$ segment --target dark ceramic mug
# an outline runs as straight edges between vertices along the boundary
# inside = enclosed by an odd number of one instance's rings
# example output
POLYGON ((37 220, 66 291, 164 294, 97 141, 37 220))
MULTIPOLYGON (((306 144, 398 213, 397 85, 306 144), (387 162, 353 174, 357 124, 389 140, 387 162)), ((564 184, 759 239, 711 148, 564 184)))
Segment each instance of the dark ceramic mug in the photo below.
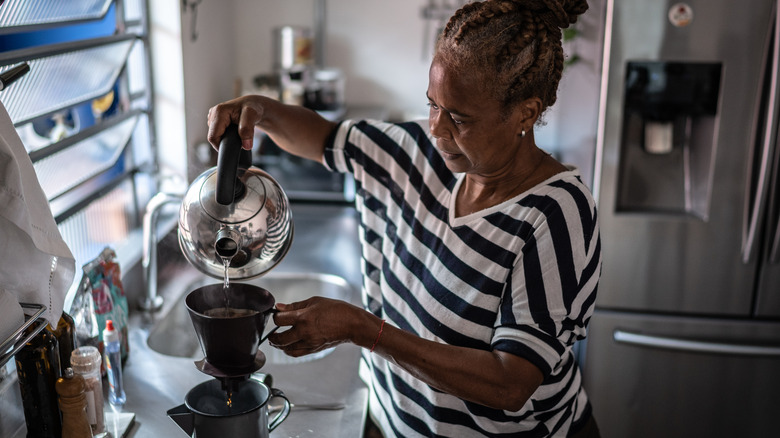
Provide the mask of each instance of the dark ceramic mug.
POLYGON ((240 438, 267 438, 272 431, 287 418, 291 409, 291 404, 283 392, 252 379, 239 383, 230 395, 231 403, 227 404, 228 396, 219 380, 214 379, 197 385, 186 394, 184 404, 169 410, 167 414, 187 435, 202 438, 219 438, 223 437, 240 438), (272 398, 281 398, 284 402, 282 410, 269 422, 268 403, 272 398))

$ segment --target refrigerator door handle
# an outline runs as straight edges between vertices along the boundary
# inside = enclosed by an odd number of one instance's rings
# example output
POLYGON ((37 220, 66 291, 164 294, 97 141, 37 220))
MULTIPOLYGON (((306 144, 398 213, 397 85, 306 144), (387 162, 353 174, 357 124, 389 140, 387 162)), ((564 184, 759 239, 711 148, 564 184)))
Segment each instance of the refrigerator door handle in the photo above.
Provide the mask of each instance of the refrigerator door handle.
MULTIPOLYGON (((770 61, 772 65, 767 106, 766 121, 762 143, 761 158, 757 184, 753 199, 752 205, 750 205, 750 193, 747 193, 744 210, 742 259, 745 264, 751 263, 752 255, 757 251, 755 249, 761 223, 760 219, 765 209, 769 180, 769 173, 773 146, 775 142, 775 135, 777 127, 778 91, 778 76, 780 72, 780 21, 780 9, 776 3, 774 8, 775 18, 775 23, 774 27, 772 57, 770 61)), ((748 189, 751 184, 747 184, 748 189)))
MULTIPOLYGON (((772 227, 773 229, 770 234, 771 244, 768 255, 768 264, 776 264, 780 263, 780 214, 777 214, 776 222, 772 227)), ((772 187, 770 194, 770 199, 774 200, 770 204, 770 210, 777 210, 776 204, 780 207, 780 156, 775 157, 774 168, 772 172, 773 176, 772 187)), ((774 152, 780 155, 780 148, 774 152)), ((767 217, 771 219, 771 213, 767 217)))
POLYGON ((687 340, 669 337, 640 334, 616 329, 613 333, 613 338, 616 342, 635 346, 659 348, 681 351, 714 354, 722 354, 744 356, 780 357, 780 347, 712 342, 687 340))
POLYGON ((769 259, 770 263, 775 264, 780 262, 780 216, 778 222, 775 226, 774 236, 774 240, 770 254, 769 259))

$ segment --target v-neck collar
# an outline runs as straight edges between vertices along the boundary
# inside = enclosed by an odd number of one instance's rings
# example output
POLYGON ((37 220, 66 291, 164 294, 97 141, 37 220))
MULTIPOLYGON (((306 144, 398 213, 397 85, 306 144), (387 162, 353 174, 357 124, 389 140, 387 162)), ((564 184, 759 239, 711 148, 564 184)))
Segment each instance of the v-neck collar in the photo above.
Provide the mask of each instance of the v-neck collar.
POLYGON ((466 175, 465 173, 460 173, 456 175, 456 182, 452 190, 449 195, 450 197, 448 204, 448 220, 451 227, 456 227, 465 225, 475 220, 480 219, 498 211, 505 209, 508 205, 515 204, 521 199, 536 191, 554 181, 559 180, 578 175, 578 169, 573 166, 566 166, 569 170, 562 172, 556 174, 523 192, 513 197, 493 206, 480 210, 474 212, 464 216, 455 217, 457 197, 458 193, 466 175))

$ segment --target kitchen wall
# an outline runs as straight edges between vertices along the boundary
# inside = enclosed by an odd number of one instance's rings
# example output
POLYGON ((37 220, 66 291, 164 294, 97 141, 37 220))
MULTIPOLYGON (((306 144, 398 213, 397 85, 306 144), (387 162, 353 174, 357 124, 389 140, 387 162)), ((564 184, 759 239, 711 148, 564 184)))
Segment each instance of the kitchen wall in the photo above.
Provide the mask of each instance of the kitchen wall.
MULTIPOLYGON (((166 31, 165 36, 178 32, 181 39, 182 68, 184 92, 180 103, 184 124, 172 135, 161 134, 161 147, 179 150, 183 130, 190 157, 190 180, 207 164, 196 164, 196 146, 204 142, 206 134, 205 116, 210 106, 233 97, 237 91, 250 89, 254 75, 273 71, 273 29, 284 24, 314 27, 316 0, 203 0, 197 7, 197 20, 193 21, 192 8, 179 9, 178 2, 164 2, 175 6, 159 17, 167 21, 176 16, 180 18, 180 29, 166 31), (194 23, 197 39, 191 39, 194 23)), ((325 65, 344 70, 346 78, 346 101, 351 106, 382 106, 394 120, 427 115, 426 101, 427 75, 435 32, 443 23, 426 21, 422 17, 422 9, 431 2, 427 0, 360 0, 323 0, 326 7, 325 65)), ((566 47, 571 57, 575 53, 580 60, 567 68, 560 86, 558 102, 545 116, 546 125, 537 130, 537 143, 565 161, 580 167, 587 182, 592 181, 600 75, 605 0, 590 0, 590 9, 577 25, 581 34, 566 47)), ((169 121, 158 125, 158 130, 177 125, 169 121)), ((173 75, 175 68, 156 75, 173 75)))
MULTIPOLYGON (((421 18, 421 10, 426 2, 419 0, 397 0, 393 1, 367 0, 361 1, 330 0, 324 1, 326 12, 325 65, 343 69, 346 75, 346 101, 354 105, 378 105, 386 107, 393 118, 404 118, 427 113, 425 93, 427 86, 427 73, 433 36, 425 37, 425 23, 421 18)), ((252 0, 236 0, 236 32, 241 43, 238 49, 238 74, 247 83, 257 73, 271 71, 273 60, 273 29, 281 25, 302 25, 312 27, 317 0, 260 1, 252 0)))
MULTIPOLYGON (((159 160, 162 173, 186 177, 189 182, 210 164, 205 162, 211 158, 198 153, 198 146, 206 142, 206 119, 208 108, 232 96, 233 82, 236 76, 235 45, 236 35, 233 31, 233 5, 231 1, 197 0, 176 1, 150 1, 150 34, 153 62, 155 105, 155 119, 159 160)), ((210 152, 210 148, 205 147, 206 153, 210 152)))
POLYGON ((557 101, 544 116, 546 125, 536 131, 536 140, 538 145, 553 153, 563 162, 575 165, 580 169, 585 183, 592 188, 594 169, 598 119, 598 111, 601 83, 603 37, 605 29, 606 0, 589 0, 590 9, 574 24, 579 34, 575 39, 564 44, 564 51, 570 59, 576 56, 578 60, 569 65, 565 69, 560 83, 557 101))

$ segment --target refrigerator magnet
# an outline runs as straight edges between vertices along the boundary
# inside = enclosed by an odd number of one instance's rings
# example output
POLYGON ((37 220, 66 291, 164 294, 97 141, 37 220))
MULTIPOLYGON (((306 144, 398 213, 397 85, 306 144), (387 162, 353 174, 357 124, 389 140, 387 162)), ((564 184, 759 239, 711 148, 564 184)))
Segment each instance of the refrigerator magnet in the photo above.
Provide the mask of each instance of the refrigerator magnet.
POLYGON ((693 10, 688 4, 682 3, 677 3, 670 8, 668 14, 669 21, 676 27, 684 27, 688 25, 692 22, 693 18, 693 10))

